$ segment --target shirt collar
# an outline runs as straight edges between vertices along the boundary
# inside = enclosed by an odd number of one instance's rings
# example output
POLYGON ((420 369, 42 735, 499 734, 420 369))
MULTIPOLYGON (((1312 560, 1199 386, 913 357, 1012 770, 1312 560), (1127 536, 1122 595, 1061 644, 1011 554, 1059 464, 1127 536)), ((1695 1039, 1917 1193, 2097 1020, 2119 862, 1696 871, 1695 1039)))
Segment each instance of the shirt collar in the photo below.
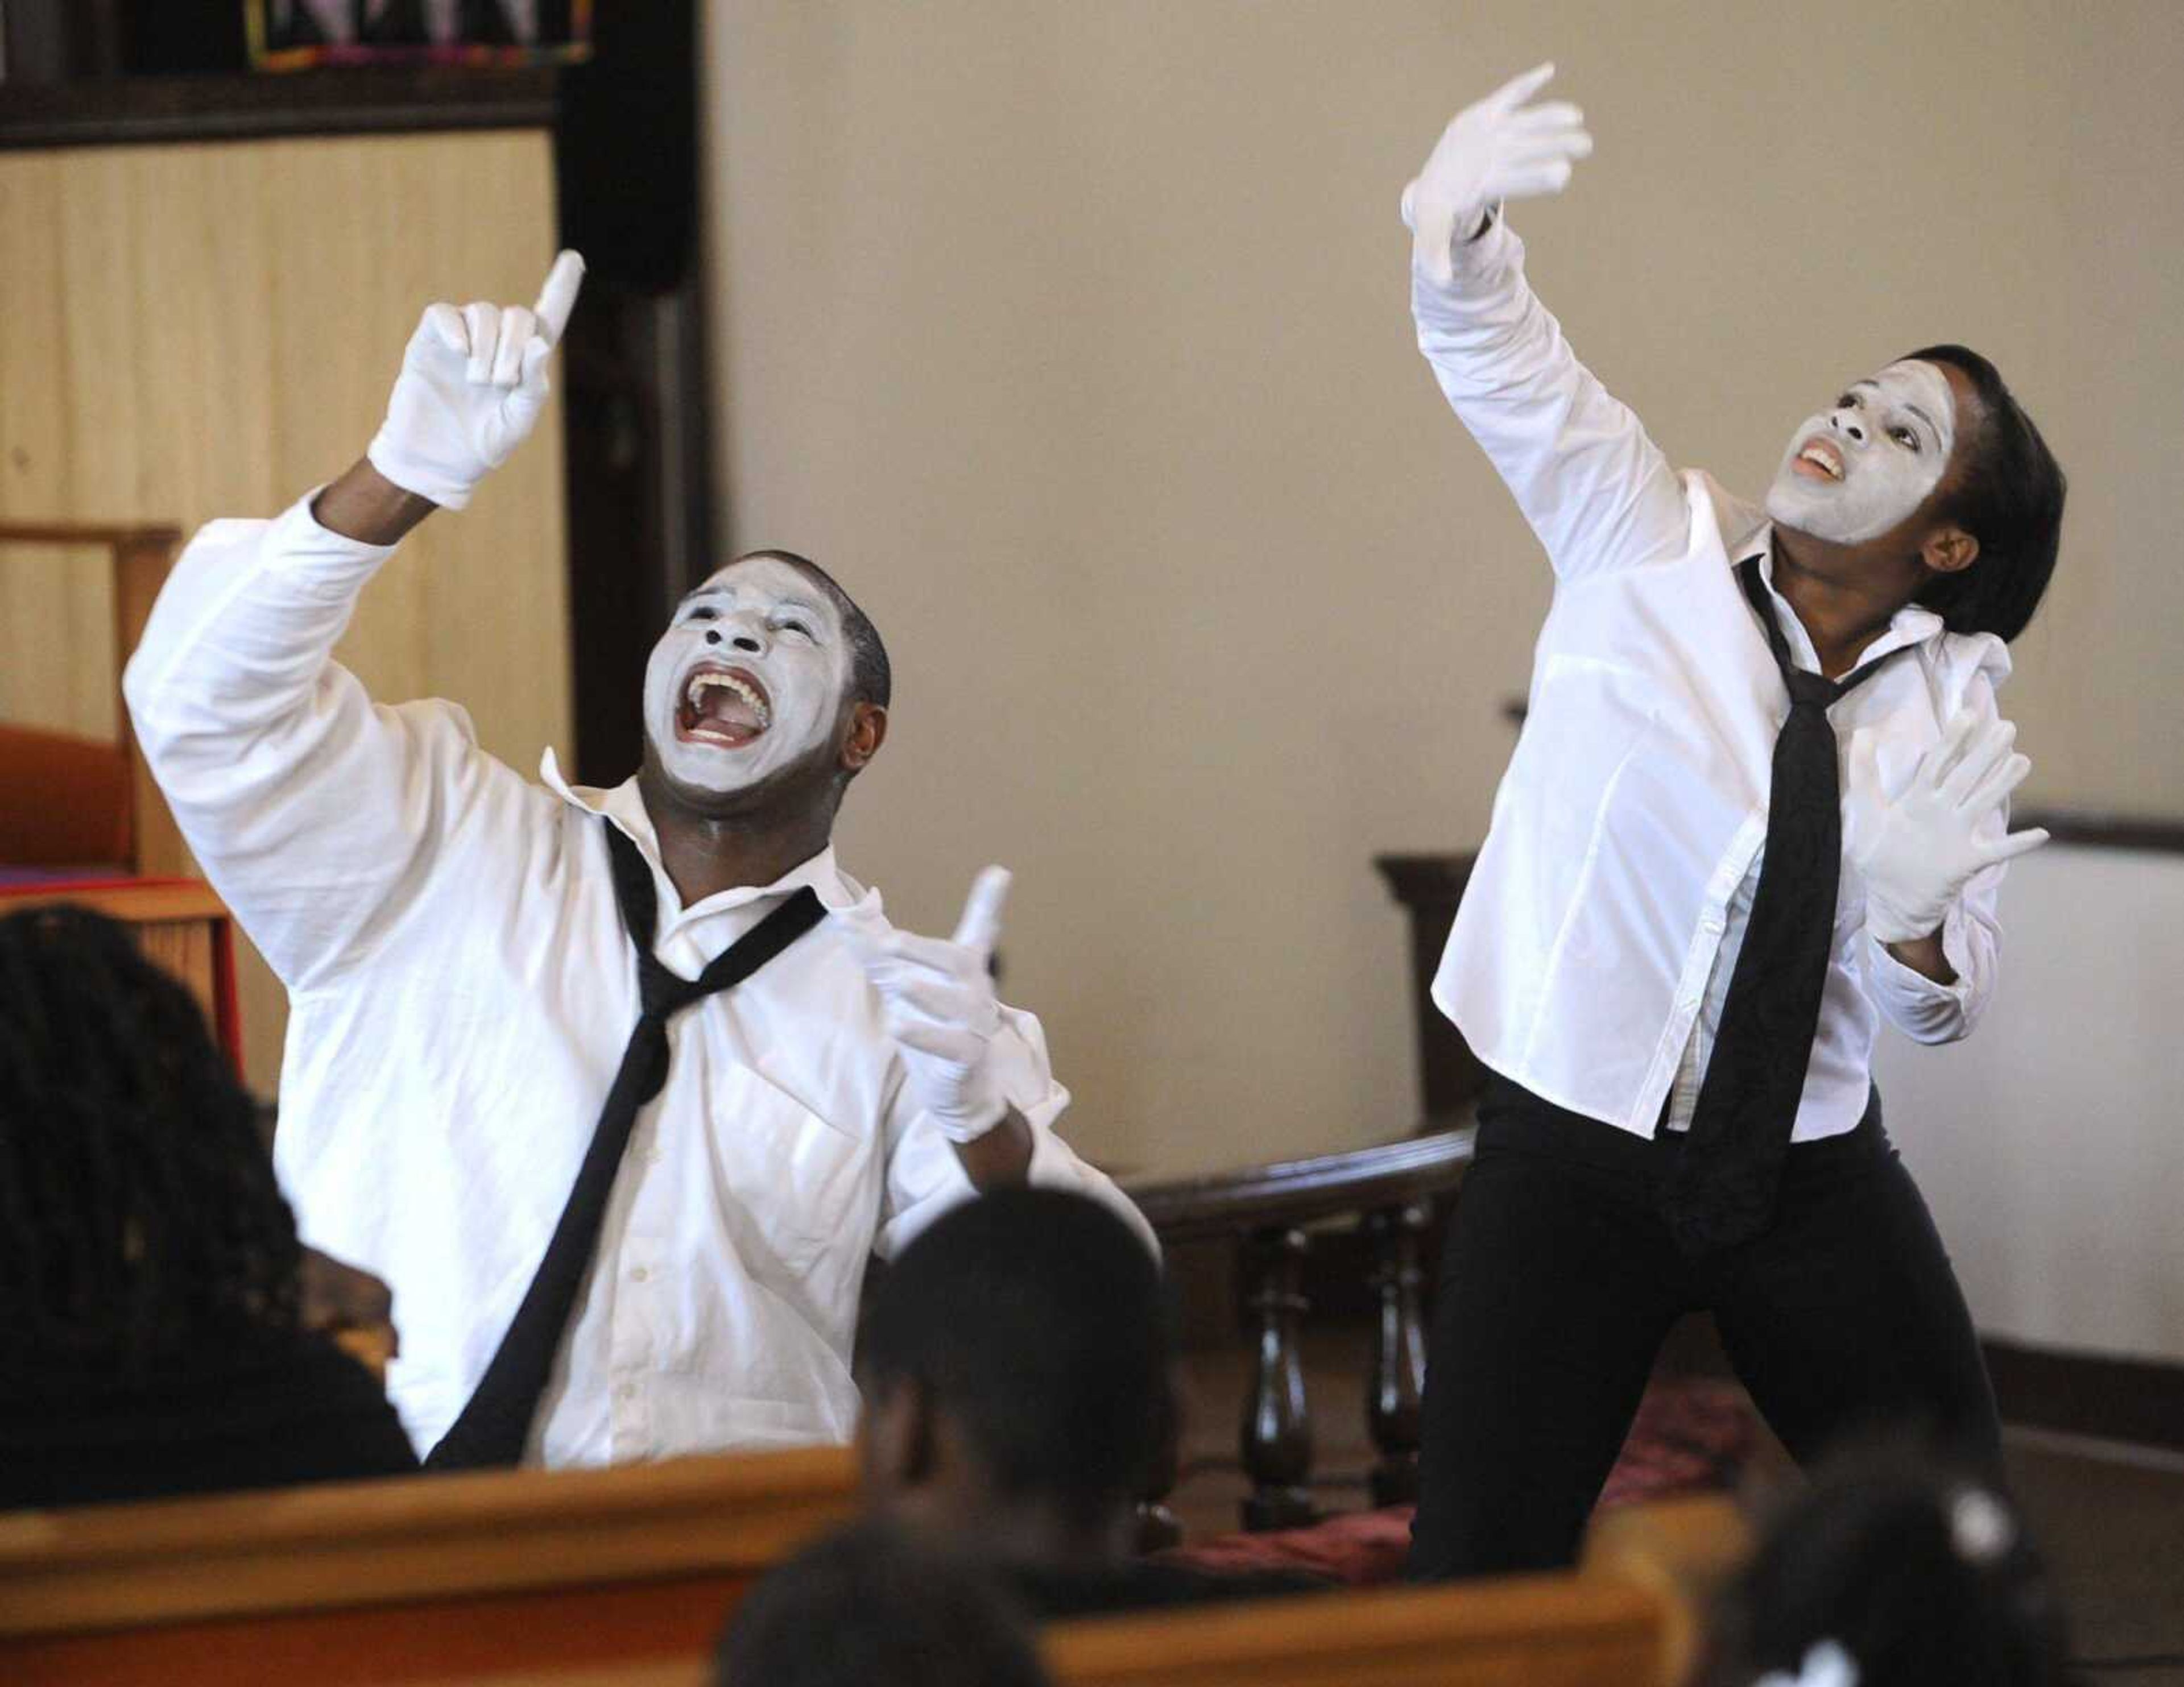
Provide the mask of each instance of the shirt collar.
MULTIPOLYGON (((1775 607, 1777 620, 1791 643, 1791 653, 1800 668, 1817 673, 1821 669, 1815 646, 1791 605, 1776 589, 1771 577, 1774 557, 1772 522, 1763 525, 1742 549, 1741 561, 1758 558, 1760 576, 1775 607)), ((1925 643, 1944 631, 1942 618, 1930 610, 1913 603, 1895 612, 1888 627, 1858 654, 1860 665, 1903 647, 1925 643)))
POLYGON ((575 808, 603 817, 629 838, 653 870, 663 909, 680 910, 669 916, 671 921, 725 912, 761 899, 779 898, 808 884, 830 913, 860 910, 868 903, 877 913, 878 897, 839 869, 832 842, 766 886, 734 886, 682 909, 660 860, 656 832, 633 777, 607 790, 571 784, 562 776, 555 751, 549 745, 542 756, 539 777, 547 788, 575 808))

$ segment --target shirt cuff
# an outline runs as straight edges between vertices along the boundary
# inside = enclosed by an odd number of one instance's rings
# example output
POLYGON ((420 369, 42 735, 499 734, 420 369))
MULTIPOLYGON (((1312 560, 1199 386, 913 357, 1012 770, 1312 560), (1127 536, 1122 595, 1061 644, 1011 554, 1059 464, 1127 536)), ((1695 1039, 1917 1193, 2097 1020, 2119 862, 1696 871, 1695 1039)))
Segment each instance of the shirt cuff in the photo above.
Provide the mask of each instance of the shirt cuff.
POLYGON ((1451 248, 1451 280, 1445 286, 1431 279, 1414 260, 1412 268, 1412 310, 1423 319, 1450 319, 1479 298, 1493 279, 1522 269, 1524 250, 1521 239, 1512 231, 1498 204, 1491 212, 1488 227, 1474 239, 1454 242, 1451 248))
POLYGON ((326 487, 325 483, 312 488, 270 523, 262 554, 270 560, 343 574, 354 571, 368 576, 396 552, 397 545, 376 545, 336 532, 317 521, 311 508, 326 487))
POLYGON ((1875 981, 1902 1002, 1925 1011, 1952 1008, 1962 1013, 1969 1005, 1970 991, 1969 947, 1964 938, 1960 903, 1952 905, 1943 918, 1941 937, 1943 955, 1955 975, 1955 983, 1945 986, 1899 961, 1880 939, 1868 933, 1869 949, 1876 968, 1875 981))

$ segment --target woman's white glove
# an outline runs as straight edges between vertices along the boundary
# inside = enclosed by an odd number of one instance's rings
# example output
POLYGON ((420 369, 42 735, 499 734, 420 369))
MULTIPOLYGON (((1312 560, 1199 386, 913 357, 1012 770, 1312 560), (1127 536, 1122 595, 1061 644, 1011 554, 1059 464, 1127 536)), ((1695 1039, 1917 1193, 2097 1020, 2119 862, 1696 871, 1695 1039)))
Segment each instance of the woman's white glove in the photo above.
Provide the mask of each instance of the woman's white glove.
POLYGON ((1414 232, 1413 260, 1437 285, 1446 286, 1453 277, 1451 246, 1474 236, 1487 210, 1503 199, 1546 195, 1560 192, 1570 179, 1574 161, 1589 155, 1593 148, 1579 107, 1566 102, 1524 105, 1555 73, 1550 62, 1533 68, 1452 118, 1417 178, 1405 188, 1401 203, 1403 220, 1414 232))
POLYGON ((885 1027, 898 1046, 914 1099, 950 1141, 967 1144, 999 1125, 1008 1107, 990 1048, 1003 1023, 990 971, 990 957, 1000 932, 1001 910, 1011 879, 1006 869, 989 866, 976 879, 954 937, 947 942, 896 931, 858 943, 859 958, 883 1003, 885 1027))
POLYGON ((564 331, 582 283, 585 266, 579 253, 566 250, 558 256, 532 309, 476 302, 460 309, 444 302, 428 305, 409 342, 384 421, 366 452, 373 467, 389 482, 445 508, 464 509, 478 482, 507 459, 532 430, 549 391, 544 365, 564 331))
POLYGON ((1985 826, 2030 772, 2030 760, 2012 751, 2016 731, 2011 723, 1966 709, 1958 714, 1895 793, 1882 788, 1872 735, 1854 738, 1849 779, 1855 796, 1850 855, 1865 884, 1867 931, 1884 944, 1922 939, 1934 934, 1967 882, 1983 869, 2025 853, 2047 841, 2049 834, 2038 827, 2010 835, 1985 826))

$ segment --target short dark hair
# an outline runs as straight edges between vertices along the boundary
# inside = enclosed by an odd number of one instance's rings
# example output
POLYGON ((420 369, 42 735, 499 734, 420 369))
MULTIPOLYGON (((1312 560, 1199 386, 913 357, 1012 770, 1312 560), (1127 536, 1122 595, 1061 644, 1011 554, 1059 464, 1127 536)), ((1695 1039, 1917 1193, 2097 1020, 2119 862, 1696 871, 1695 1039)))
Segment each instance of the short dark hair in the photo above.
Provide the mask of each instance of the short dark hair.
POLYGON ((877 1395, 912 1380, 962 1429, 987 1477, 1002 1495, 1058 1503, 1075 1521, 1096 1522, 1141 1495, 1167 1446, 1170 1423, 1167 1310, 1161 1270, 1146 1246, 1117 1215, 1086 1196, 1041 1188, 1000 1189, 950 1211, 904 1249, 878 1283, 860 1338, 858 1367, 867 1390, 877 1395))
POLYGON ((1860 1448, 1822 1467, 1814 1484, 1769 1526, 1751 1562, 1729 1590, 1718 1623, 1720 1687, 1743 1687, 1769 1670, 1797 1671, 1813 1646, 1830 1641, 1851 1656, 1861 1687, 2054 1687, 2067 1679, 2064 1621, 2041 1562, 2014 1507, 1984 1478, 1958 1471, 1924 1447, 1860 1448))
POLYGON ((292 1214, 280 1191, 259 1127, 256 1107, 213 1040, 196 1000, 181 983, 148 960, 123 927, 87 909, 60 905, 0 917, 0 1396, 142 1380, 159 1367, 193 1351, 271 1342, 298 1328, 301 1252, 292 1214))
POLYGON ((1028 1619, 987 1576, 928 1541, 911 1542, 888 1525, 868 1523, 852 1526, 804 1551, 764 1578, 733 1612, 716 1654, 716 1681, 726 1687, 1045 1687, 1050 1683, 1030 1634, 1028 1619))
POLYGON ((1961 345, 1943 343, 1911 352, 1901 361, 1923 361, 1955 367, 1970 380, 1980 398, 1982 412, 1965 470, 1957 484, 1944 493, 1939 515, 1963 527, 1980 542, 1979 555, 1967 569, 1930 580, 1916 600, 1941 615, 1948 631, 1964 633, 1988 632, 2010 642, 2028 625, 2048 585, 2056 564, 2068 480, 2039 432, 1990 360, 1961 345))
POLYGON ((842 619, 852 655, 851 693, 855 699, 888 708, 891 696, 891 668, 885 646, 876 626, 861 607, 825 568, 801 554, 783 549, 768 548, 748 552, 735 558, 727 566, 760 559, 771 559, 785 564, 809 577, 826 592, 842 619))

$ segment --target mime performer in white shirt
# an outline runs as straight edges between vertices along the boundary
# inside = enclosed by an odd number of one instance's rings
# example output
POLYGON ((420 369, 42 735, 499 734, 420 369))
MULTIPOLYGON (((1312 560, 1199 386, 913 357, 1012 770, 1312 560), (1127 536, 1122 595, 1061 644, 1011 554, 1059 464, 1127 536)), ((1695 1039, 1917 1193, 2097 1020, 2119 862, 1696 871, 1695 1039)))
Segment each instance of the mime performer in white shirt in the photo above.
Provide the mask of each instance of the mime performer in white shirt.
POLYGON ((1978 1468, 1999 1470, 1996 1407, 1961 1293, 1919 1194, 1888 1142, 1869 1069, 1878 1014, 1928 1044, 1969 1033, 1995 987, 2001 864, 2045 837, 2007 832, 2007 798, 2029 770, 1994 695, 2054 567, 2065 487, 2059 468, 1990 363, 1958 346, 1928 347, 1858 381, 1796 429, 1761 510, 1738 502, 1704 474, 1675 472, 1635 418, 1580 365, 1529 288, 1504 201, 1559 191, 1591 144, 1574 106, 1529 103, 1552 71, 1542 65, 1457 114, 1405 197, 1418 342, 1449 402, 1513 493, 1554 567, 1555 597, 1536 649, 1527 719, 1433 990, 1490 1072, 1476 1153, 1451 1218, 1429 1350, 1412 1573, 1434 1578, 1546 1567, 1569 1562, 1671 1322, 1688 1310, 1711 1311, 1737 1372, 1793 1455, 1808 1461, 1845 1433, 1914 1424, 1978 1468))
POLYGON ((842 794, 884 740, 890 676, 878 633, 839 586, 803 558, 761 551, 724 566, 684 600, 649 659, 643 768, 612 790, 571 787, 548 752, 536 784, 480 750, 464 710, 439 699, 382 706, 331 656, 359 595, 404 535, 439 507, 457 510, 532 431, 547 393, 547 363, 581 285, 581 260, 563 253, 535 308, 432 305, 409 343, 383 424, 362 461, 274 520, 209 523, 181 556, 126 673, 125 692, 142 747, 203 868, 287 987, 292 1004, 276 1157, 305 1236, 390 1281, 401 1338, 388 1389, 421 1453, 448 1442, 439 1463, 597 1464, 713 1449, 848 1440, 855 1421, 850 1345, 864 1268, 971 1190, 1028 1180, 1086 1191, 1117 1206, 1150 1239, 1134 1207, 1053 1132, 1064 1105, 1036 1019, 996 1004, 988 969, 1007 875, 982 874, 955 940, 901 934, 835 860, 829 833, 842 794), (770 955, 731 988, 686 1003, 681 985, 759 927, 770 955), (638 960, 638 925, 650 924, 658 968, 638 960))

